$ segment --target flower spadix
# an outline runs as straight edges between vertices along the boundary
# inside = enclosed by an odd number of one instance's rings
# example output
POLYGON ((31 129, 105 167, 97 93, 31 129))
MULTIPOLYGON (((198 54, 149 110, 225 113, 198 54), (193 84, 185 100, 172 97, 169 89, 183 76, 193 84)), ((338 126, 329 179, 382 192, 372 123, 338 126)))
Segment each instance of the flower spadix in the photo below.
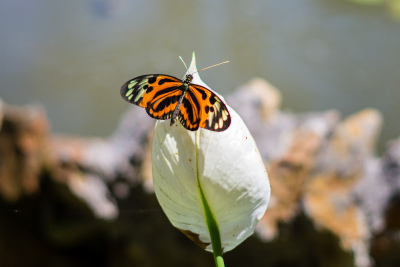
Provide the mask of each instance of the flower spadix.
MULTIPOLYGON (((231 250, 252 234, 258 221, 265 214, 270 195, 270 187, 267 174, 264 165, 253 138, 242 120, 234 110, 228 107, 232 121, 230 126, 227 130, 220 132, 214 132, 200 128, 194 132, 187 130, 178 122, 171 126, 169 120, 156 122, 152 150, 152 168, 155 193, 162 208, 173 225, 206 250, 213 251, 212 247, 208 219, 207 210, 211 213, 218 229, 222 248, 224 252, 231 250)), ((194 53, 188 73, 193 75, 193 83, 209 88, 200 78, 195 65, 195 58, 194 53)))

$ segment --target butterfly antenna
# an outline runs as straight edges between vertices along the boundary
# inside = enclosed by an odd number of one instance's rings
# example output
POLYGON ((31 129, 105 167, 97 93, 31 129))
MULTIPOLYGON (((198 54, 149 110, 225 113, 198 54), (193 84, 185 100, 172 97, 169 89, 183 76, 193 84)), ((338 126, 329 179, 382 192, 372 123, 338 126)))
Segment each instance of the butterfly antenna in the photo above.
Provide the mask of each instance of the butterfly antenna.
POLYGON ((188 72, 188 69, 184 61, 180 55, 179 57, 181 61, 182 61, 184 65, 188 72))
POLYGON ((231 62, 230 61, 226 61, 224 62, 223 62, 210 66, 197 71, 192 74, 208 69, 219 65, 221 65, 227 63, 231 62))

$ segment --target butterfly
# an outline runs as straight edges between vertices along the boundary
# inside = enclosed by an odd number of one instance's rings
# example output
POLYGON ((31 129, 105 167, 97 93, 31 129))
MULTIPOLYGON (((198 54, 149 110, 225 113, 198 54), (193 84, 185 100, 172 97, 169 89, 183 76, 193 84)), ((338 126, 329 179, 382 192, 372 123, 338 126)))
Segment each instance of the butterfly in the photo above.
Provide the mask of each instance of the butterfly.
POLYGON ((196 84, 192 84, 193 75, 187 74, 183 80, 177 78, 172 76, 160 74, 149 74, 136 77, 123 84, 120 90, 122 98, 128 102, 144 108, 150 117, 163 120, 171 119, 171 127, 177 119, 187 130, 196 131, 199 127, 213 131, 224 131, 231 125, 231 117, 227 107, 223 101, 213 92, 203 86, 196 84))

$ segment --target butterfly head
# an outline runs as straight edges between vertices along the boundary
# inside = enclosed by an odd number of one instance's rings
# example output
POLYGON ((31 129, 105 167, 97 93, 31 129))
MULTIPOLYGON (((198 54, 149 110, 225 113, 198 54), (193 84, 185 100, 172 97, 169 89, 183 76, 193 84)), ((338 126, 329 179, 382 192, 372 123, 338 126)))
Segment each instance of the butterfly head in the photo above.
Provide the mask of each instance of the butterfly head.
POLYGON ((193 75, 189 74, 187 74, 185 78, 184 83, 188 84, 192 84, 191 83, 193 79, 193 75))

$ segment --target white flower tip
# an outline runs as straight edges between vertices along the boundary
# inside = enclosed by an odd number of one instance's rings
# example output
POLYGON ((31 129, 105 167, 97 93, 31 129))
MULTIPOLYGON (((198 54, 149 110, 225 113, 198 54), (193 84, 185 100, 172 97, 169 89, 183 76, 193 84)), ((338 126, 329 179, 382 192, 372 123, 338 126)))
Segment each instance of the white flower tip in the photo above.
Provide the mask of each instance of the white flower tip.
POLYGON ((187 74, 190 74, 198 76, 196 64, 195 52, 193 52, 192 57, 191 63, 190 63, 187 74))

